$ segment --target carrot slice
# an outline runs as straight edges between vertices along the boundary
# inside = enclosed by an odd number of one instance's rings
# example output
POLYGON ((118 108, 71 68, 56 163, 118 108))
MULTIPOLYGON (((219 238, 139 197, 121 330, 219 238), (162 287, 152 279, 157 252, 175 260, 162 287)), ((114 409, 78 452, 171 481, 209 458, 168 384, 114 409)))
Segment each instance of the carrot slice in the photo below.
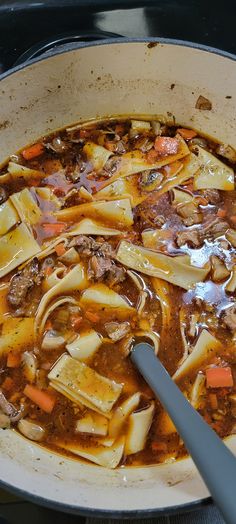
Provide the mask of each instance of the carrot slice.
POLYGON ((217 410, 218 408, 218 402, 217 397, 215 393, 210 393, 209 395, 209 399, 210 405, 213 410, 217 410))
POLYGON ((195 131, 185 128, 181 128, 177 129, 177 131, 184 139, 185 140, 189 140, 197 136, 197 133, 195 131))
POLYGON ((151 447, 153 452, 167 452, 168 448, 167 449, 167 444, 164 442, 160 442, 154 441, 153 443, 152 441, 151 447))
POLYGON ((39 156, 43 154, 44 150, 44 147, 42 143, 37 143, 27 148, 22 151, 22 155, 25 160, 30 160, 39 156))
POLYGON ((84 319, 80 316, 79 316, 73 315, 75 316, 71 316, 71 324, 74 329, 77 330, 80 326, 83 320, 84 319))
POLYGON ((230 367, 212 367, 214 368, 210 368, 206 369, 206 375, 207 387, 212 388, 232 387, 233 385, 233 379, 232 372, 230 367))
POLYGON ((1 388, 2 388, 7 391, 9 391, 13 388, 14 384, 14 382, 12 378, 10 377, 6 377, 2 384, 1 383, 1 388))
POLYGON ((86 311, 85 313, 85 317, 90 321, 93 323, 95 323, 99 321, 100 319, 99 315, 96 313, 90 311, 86 311))
POLYGON ((147 162, 151 164, 155 162, 156 160, 157 162, 158 156, 157 150, 156 152, 154 148, 153 148, 149 150, 146 156, 147 160, 147 162))
POLYGON ((53 270, 52 266, 47 266, 47 268, 46 266, 44 270, 43 270, 45 277, 48 277, 52 274, 53 270))
POLYGON ((7 367, 12 368, 17 368, 20 366, 21 362, 21 353, 17 352, 10 351, 8 354, 7 359, 7 367))
POLYGON ((154 146, 154 147, 156 151, 159 155, 166 155, 177 154, 178 150, 179 144, 178 140, 176 138, 168 137, 162 137, 158 136, 155 141, 154 146))
POLYGON ((51 413, 55 405, 56 399, 50 395, 50 394, 43 390, 38 389, 37 387, 29 384, 27 384, 24 389, 24 394, 33 402, 37 405, 44 411, 47 413, 51 413))
POLYGON ((55 236, 63 232, 66 226, 64 223, 43 223, 42 226, 46 234, 50 236, 55 236))
POLYGON ((227 215, 227 211, 224 209, 220 208, 219 210, 218 208, 217 215, 218 217, 223 218, 227 215))
POLYGON ((56 246, 55 247, 56 254, 59 256, 61 256, 65 254, 66 250, 63 243, 61 243, 56 246))

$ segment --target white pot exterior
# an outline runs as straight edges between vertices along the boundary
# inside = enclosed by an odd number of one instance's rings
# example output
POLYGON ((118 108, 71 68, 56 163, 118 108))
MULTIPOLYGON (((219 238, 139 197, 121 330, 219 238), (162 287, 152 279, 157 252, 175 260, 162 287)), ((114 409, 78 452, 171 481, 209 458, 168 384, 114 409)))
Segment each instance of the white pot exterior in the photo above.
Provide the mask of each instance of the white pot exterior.
MULTIPOLYGON (((131 114, 142 115, 174 115, 177 123, 193 127, 222 141, 236 147, 236 103, 234 95, 236 83, 236 65, 232 57, 178 44, 159 43, 154 47, 148 47, 148 42, 113 43, 87 46, 50 57, 34 63, 5 76, 0 82, 1 103, 0 108, 0 163, 4 162, 10 154, 41 136, 61 127, 89 119, 131 114), (212 101, 212 111, 200 111, 195 108, 195 103, 200 94, 212 101)), ((164 511, 168 512, 175 507, 196 503, 210 496, 190 458, 166 465, 138 468, 123 468, 111 471, 57 455, 29 442, 12 431, 2 431, 0 437, 0 480, 11 488, 21 490, 24 498, 37 497, 36 502, 52 506, 59 504, 62 510, 91 514, 94 510, 109 516, 128 516, 130 512, 134 512, 132 516, 141 516, 164 511)), ((236 437, 227 441, 236 455, 236 437)))

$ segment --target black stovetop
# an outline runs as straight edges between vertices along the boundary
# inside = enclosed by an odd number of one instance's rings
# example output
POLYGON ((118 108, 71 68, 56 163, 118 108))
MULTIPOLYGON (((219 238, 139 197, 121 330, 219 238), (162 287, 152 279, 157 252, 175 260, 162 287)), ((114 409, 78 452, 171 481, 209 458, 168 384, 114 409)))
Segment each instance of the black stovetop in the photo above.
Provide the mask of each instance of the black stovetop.
POLYGON ((78 40, 89 40, 102 38, 110 33, 127 37, 135 37, 156 36, 187 40, 219 48, 236 53, 236 42, 235 33, 236 11, 234 0, 219 1, 215 0, 151 0, 144 2, 140 0, 106 0, 37 0, 33 1, 9 0, 4 2, 0 0, 0 72, 12 67, 22 54, 25 59, 33 53, 27 51, 33 46, 32 52, 36 54, 38 44, 42 42, 48 47, 63 37, 63 41, 78 40))

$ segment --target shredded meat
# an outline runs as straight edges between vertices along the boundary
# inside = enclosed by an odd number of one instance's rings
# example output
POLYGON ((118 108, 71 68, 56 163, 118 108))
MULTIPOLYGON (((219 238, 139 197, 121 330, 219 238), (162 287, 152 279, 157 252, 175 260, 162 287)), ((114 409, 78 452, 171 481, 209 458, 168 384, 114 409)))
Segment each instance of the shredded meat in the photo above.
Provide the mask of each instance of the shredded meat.
POLYGON ((88 278, 98 280, 105 280, 107 284, 111 286, 123 281, 126 277, 126 273, 124 269, 118 266, 109 258, 103 256, 99 256, 93 255, 89 261, 88 272, 88 278))
POLYGON ((124 322, 120 323, 113 321, 105 323, 105 328, 108 335, 111 339, 115 341, 119 341, 120 340, 130 332, 130 326, 128 322, 124 322))
POLYGON ((236 330, 236 304, 233 305, 225 310, 223 316, 223 323, 230 331, 235 332, 236 330))
POLYGON ((229 277, 230 273, 230 272, 226 267, 224 263, 221 259, 216 256, 213 255, 211 258, 212 274, 212 280, 215 282, 219 282, 229 277))
POLYGON ((221 199, 220 193, 218 190, 214 189, 206 189, 202 191, 201 194, 208 202, 208 203, 213 205, 219 203, 221 199))
POLYGON ((39 263, 37 258, 34 258, 23 270, 14 275, 10 283, 10 287, 8 295, 8 303, 15 308, 19 306, 23 305, 29 291, 36 285, 36 286, 40 285, 42 277, 39 270, 39 263))
POLYGON ((78 253, 79 253, 83 256, 90 256, 96 254, 97 254, 105 256, 110 257, 114 256, 114 252, 112 247, 109 243, 104 241, 102 238, 101 242, 99 242, 95 241, 92 237, 89 237, 84 235, 80 235, 76 237, 70 242, 69 247, 76 247, 78 253))
POLYGON ((207 239, 214 239, 220 236, 225 234, 225 233, 229 227, 228 223, 225 221, 223 221, 218 218, 216 218, 209 224, 202 228, 201 233, 202 236, 207 239))
POLYGON ((89 261, 88 273, 88 277, 91 278, 99 279, 103 277, 105 273, 107 273, 112 267, 112 263, 111 259, 99 256, 93 255, 89 261))
POLYGON ((176 242, 179 248, 185 244, 187 244, 191 247, 197 247, 201 246, 202 243, 200 237, 199 232, 196 228, 195 230, 186 231, 182 231, 178 232, 176 238, 176 242))
POLYGON ((115 264, 113 264, 107 275, 106 282, 111 287, 119 283, 124 281, 126 278, 126 272, 124 268, 122 267, 120 267, 115 264))
POLYGON ((183 223, 187 226, 191 226, 202 222, 203 218, 202 212, 199 209, 198 205, 194 202, 186 202, 188 203, 181 204, 177 206, 177 210, 176 210, 179 216, 183 219, 183 223))

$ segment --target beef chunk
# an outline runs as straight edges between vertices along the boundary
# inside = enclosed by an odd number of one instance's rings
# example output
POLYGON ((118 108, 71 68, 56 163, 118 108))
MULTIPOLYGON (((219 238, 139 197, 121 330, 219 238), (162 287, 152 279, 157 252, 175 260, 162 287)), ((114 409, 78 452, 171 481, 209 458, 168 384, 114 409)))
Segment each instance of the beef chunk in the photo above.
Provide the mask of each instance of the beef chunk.
POLYGON ((226 309, 223 315, 223 323, 230 331, 235 332, 236 330, 236 304, 233 304, 233 305, 226 309))
POLYGON ((128 322, 124 322, 120 323, 113 321, 105 323, 105 328, 108 335, 111 339, 115 341, 119 341, 120 340, 130 332, 130 327, 128 322))
POLYGON ((124 268, 122 267, 120 267, 115 264, 113 264, 107 275, 106 282, 108 285, 112 287, 113 286, 124 281, 126 277, 126 272, 124 268))
POLYGON ((187 226, 191 226, 195 224, 201 223, 203 219, 203 215, 198 206, 196 203, 191 201, 191 202, 184 203, 177 206, 177 211, 178 215, 182 217, 183 223, 187 226))
POLYGON ((221 220, 218 218, 216 218, 202 229, 201 231, 201 235, 205 238, 210 239, 214 239, 225 234, 225 233, 229 227, 228 223, 225 221, 221 220))
POLYGON ((88 272, 88 276, 89 278, 93 278, 97 280, 101 279, 112 267, 112 263, 111 259, 100 256, 93 255, 90 260, 89 263, 88 272))
POLYGON ((90 256, 95 254, 104 255, 102 256, 112 257, 114 254, 112 246, 107 242, 106 243, 103 239, 99 242, 95 241, 92 237, 89 237, 84 235, 80 235, 76 237, 70 242, 69 247, 73 247, 72 246, 76 247, 78 253, 79 253, 83 256, 90 256))
POLYGON ((223 261, 218 257, 213 255, 211 258, 212 274, 212 280, 215 282, 219 282, 224 280, 229 277, 230 273, 230 272, 226 267, 223 261))
POLYGON ((103 280, 111 286, 123 281, 126 276, 125 270, 121 267, 117 266, 111 259, 103 256, 99 256, 93 255, 89 261, 88 272, 88 278, 98 280, 103 280))
POLYGON ((207 203, 214 205, 220 202, 221 198, 220 193, 218 190, 214 189, 206 189, 201 192, 201 193, 204 198, 209 202, 207 203))
POLYGON ((12 307, 16 308, 23 305, 29 291, 36 285, 36 286, 40 285, 42 277, 39 270, 39 263, 37 258, 34 258, 23 270, 14 275, 10 283, 10 287, 8 295, 8 301, 12 307))
POLYGON ((199 232, 196 228, 195 230, 185 231, 181 231, 177 233, 176 240, 178 247, 180 247, 187 243, 189 246, 194 248, 197 247, 201 246, 202 243, 200 237, 199 232))

